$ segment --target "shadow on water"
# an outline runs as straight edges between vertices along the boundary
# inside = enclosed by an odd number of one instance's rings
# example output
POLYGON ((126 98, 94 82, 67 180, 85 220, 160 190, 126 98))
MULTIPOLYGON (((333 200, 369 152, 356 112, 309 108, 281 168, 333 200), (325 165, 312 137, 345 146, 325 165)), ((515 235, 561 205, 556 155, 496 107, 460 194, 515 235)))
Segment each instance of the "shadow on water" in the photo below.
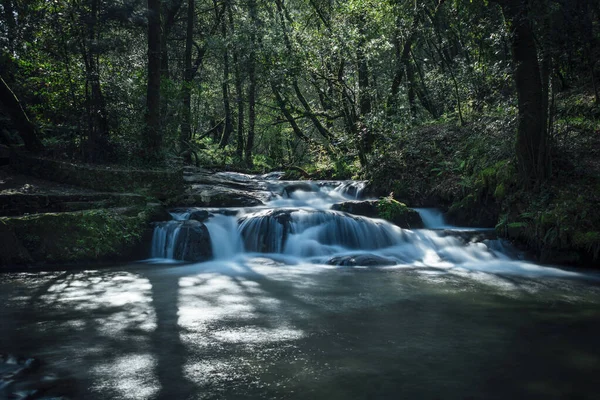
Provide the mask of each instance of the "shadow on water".
POLYGON ((581 303, 577 282, 527 279, 518 277, 494 277, 493 285, 453 274, 419 276, 417 271, 330 269, 315 266, 281 265, 267 258, 250 258, 181 266, 137 265, 113 270, 48 273, 37 276, 17 275, 0 279, 0 298, 5 306, 0 312, 0 352, 10 351, 38 357, 75 382, 65 393, 74 398, 97 399, 278 398, 352 399, 413 397, 448 399, 518 397, 525 394, 530 398, 593 398, 599 389, 600 355, 595 345, 600 327, 600 318, 595 300, 581 303), (542 300, 539 292, 561 292, 542 300))

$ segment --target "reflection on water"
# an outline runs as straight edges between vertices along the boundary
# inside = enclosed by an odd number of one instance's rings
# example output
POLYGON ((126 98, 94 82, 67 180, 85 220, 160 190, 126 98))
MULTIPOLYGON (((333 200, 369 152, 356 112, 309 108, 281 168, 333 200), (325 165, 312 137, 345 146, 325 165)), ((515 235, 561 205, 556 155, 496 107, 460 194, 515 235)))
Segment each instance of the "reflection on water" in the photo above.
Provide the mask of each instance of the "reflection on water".
POLYGON ((461 268, 399 267, 362 269, 303 264, 288 265, 263 257, 245 256, 235 260, 191 265, 135 265, 107 270, 32 274, 16 273, 0 275, 0 352, 35 355, 73 382, 71 398, 100 399, 189 399, 253 398, 334 399, 408 398, 442 399, 569 398, 596 398, 600 384, 596 378, 600 372, 600 350, 596 344, 600 328, 600 287, 585 275, 558 270, 549 277, 530 271, 528 266, 503 274, 488 266, 486 272, 474 266, 461 268))

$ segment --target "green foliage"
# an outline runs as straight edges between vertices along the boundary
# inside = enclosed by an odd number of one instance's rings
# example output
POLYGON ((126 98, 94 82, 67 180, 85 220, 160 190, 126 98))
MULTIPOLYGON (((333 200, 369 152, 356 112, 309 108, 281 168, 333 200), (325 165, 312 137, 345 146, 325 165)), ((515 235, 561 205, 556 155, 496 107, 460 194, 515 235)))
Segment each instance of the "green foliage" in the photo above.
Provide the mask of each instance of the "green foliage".
POLYGON ((138 244, 150 218, 150 212, 143 208, 135 209, 129 214, 118 213, 108 210, 97 210, 69 213, 56 213, 39 214, 21 217, 6 217, 0 218, 0 222, 12 229, 17 237, 35 260, 50 262, 67 262, 100 260, 115 257, 120 257, 124 252, 129 251, 138 244))
POLYGON ((390 193, 388 196, 380 198, 377 203, 377 207, 378 215, 382 218, 389 221, 393 221, 398 219, 405 215, 406 213, 410 212, 410 208, 406 206, 406 204, 400 202, 394 199, 394 194, 390 193))

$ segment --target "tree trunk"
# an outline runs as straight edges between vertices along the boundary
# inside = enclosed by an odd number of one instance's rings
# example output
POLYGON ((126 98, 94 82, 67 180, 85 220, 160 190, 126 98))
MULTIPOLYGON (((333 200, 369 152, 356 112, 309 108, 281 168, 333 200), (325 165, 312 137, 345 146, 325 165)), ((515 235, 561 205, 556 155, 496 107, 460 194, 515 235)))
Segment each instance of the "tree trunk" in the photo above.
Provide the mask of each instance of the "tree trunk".
POLYGON ((248 96, 248 132, 245 153, 245 162, 248 167, 253 167, 252 154, 255 136, 256 110, 257 85, 256 74, 256 31, 258 28, 258 21, 256 0, 249 0, 248 4, 251 23, 250 44, 251 48, 248 63, 248 75, 249 79, 248 96))
MULTIPOLYGON (((243 84, 240 66, 239 63, 238 48, 234 46, 233 50, 232 59, 234 67, 234 74, 236 94, 237 116, 237 139, 236 154, 239 160, 243 160, 244 148, 244 114, 243 91, 243 84)), ((234 22, 231 4, 227 1, 227 9, 230 31, 230 33, 233 37, 234 31, 234 22)))
POLYGON ((279 92, 277 85, 273 82, 271 82, 271 87, 277 103, 281 111, 292 128, 295 135, 300 139, 306 142, 308 141, 308 138, 304 135, 302 131, 297 124, 294 118, 291 114, 287 108, 285 101, 279 92))
POLYGON ((546 179, 550 168, 548 154, 548 146, 546 134, 546 125, 543 96, 544 92, 542 84, 540 67, 538 62, 536 45, 532 26, 527 14, 528 0, 501 0, 500 4, 506 19, 509 23, 512 35, 511 42, 514 67, 514 76, 518 98, 518 129, 516 141, 516 151, 518 162, 518 169, 523 183, 528 186, 538 185, 546 179))
POLYGON ((100 84, 100 72, 97 47, 98 43, 97 23, 99 10, 98 0, 92 0, 90 14, 87 25, 88 32, 87 41, 87 45, 82 44, 82 49, 86 70, 86 99, 88 107, 88 138, 86 155, 86 159, 91 162, 97 162, 103 159, 101 154, 102 148, 108 134, 108 125, 106 107, 100 84))
POLYGON ((222 91, 225 120, 224 129, 220 144, 220 148, 225 148, 229 142, 231 134, 233 131, 233 126, 232 115, 229 96, 230 96, 229 83, 230 68, 229 61, 229 48, 227 26, 226 22, 223 18, 221 25, 221 31, 223 39, 225 42, 225 47, 223 57, 223 74, 222 91))
POLYGON ((9 116, 15 127, 19 132, 22 139, 27 150, 33 152, 37 152, 44 148, 37 135, 37 128, 29 119, 19 100, 1 76, 0 78, 0 104, 2 104, 3 108, 9 116))
POLYGON ((160 16, 161 0, 147 0, 148 12, 148 69, 147 92, 147 106, 145 118, 146 123, 144 139, 145 149, 145 158, 149 161, 161 159, 160 155, 162 140, 162 136, 160 130, 160 92, 161 70, 161 29, 160 16))
MULTIPOLYGON (((180 152, 183 153, 188 149, 192 134, 191 121, 191 83, 193 78, 192 57, 193 36, 194 22, 195 0, 188 0, 187 9, 186 43, 184 57, 184 81, 182 89, 182 104, 183 106, 182 121, 180 129, 180 152)), ((186 161, 186 163, 190 161, 189 157, 186 161)))

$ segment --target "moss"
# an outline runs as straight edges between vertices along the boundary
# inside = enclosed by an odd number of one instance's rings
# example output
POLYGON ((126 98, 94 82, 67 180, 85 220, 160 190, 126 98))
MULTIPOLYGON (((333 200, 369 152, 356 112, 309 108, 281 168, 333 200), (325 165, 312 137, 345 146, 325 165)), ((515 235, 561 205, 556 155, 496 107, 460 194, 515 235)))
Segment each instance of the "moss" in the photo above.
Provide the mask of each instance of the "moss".
POLYGON ((63 263, 68 262, 105 260, 124 257, 140 244, 143 235, 148 228, 149 222, 156 213, 156 207, 134 207, 123 209, 107 209, 76 212, 38 214, 19 217, 6 217, 0 218, 0 223, 11 230, 35 262, 63 263))
POLYGON ((378 201, 377 206, 378 213, 381 218, 388 220, 392 220, 398 217, 402 217, 411 210, 407 205, 396 200, 390 195, 382 198, 378 201))
POLYGON ((378 216, 383 219, 384 219, 404 228, 420 228, 424 225, 418 212, 393 198, 393 192, 390 195, 382 198, 376 204, 378 216))

